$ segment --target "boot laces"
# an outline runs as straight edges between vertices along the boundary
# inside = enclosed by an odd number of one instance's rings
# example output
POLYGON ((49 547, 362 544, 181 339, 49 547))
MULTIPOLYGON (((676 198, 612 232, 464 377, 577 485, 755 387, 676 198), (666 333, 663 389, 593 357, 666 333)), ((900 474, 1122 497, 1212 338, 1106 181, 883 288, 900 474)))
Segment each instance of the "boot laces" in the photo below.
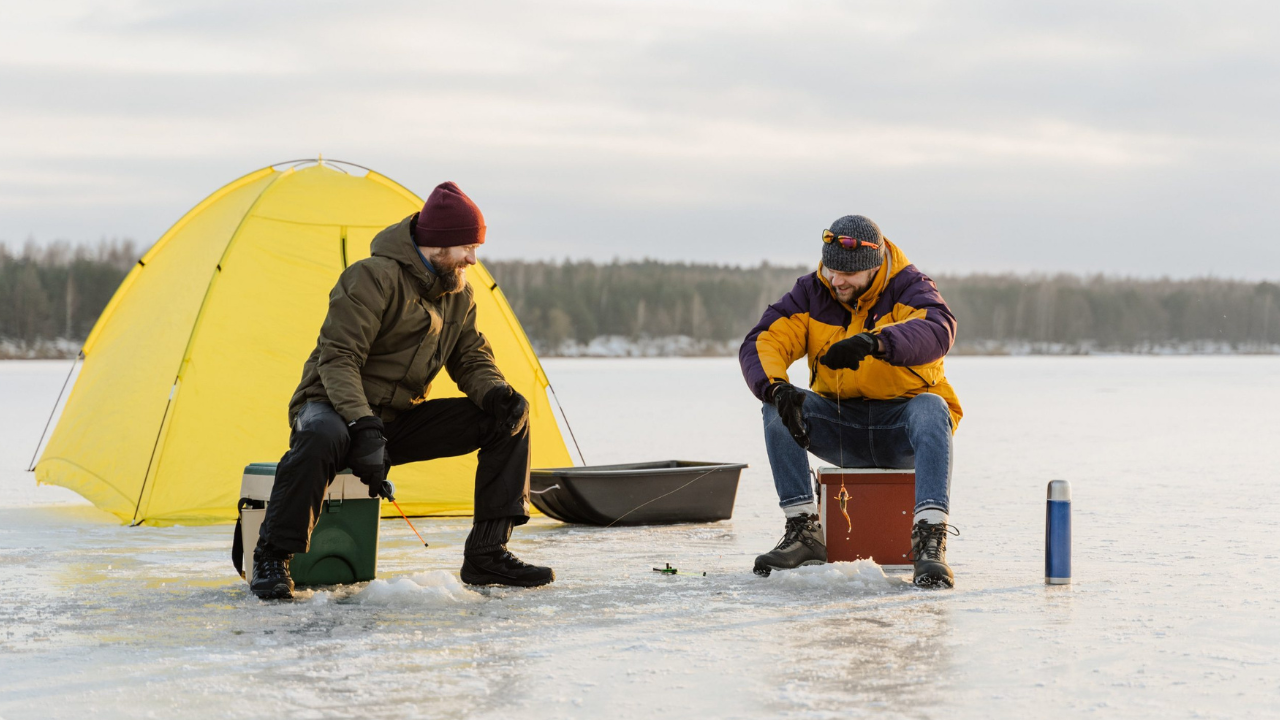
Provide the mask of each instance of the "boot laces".
POLYGON ((504 547, 503 547, 498 555, 498 559, 501 563, 514 566, 517 568, 523 568, 534 567, 531 565, 523 561, 516 556, 504 547))
POLYGON ((269 557, 260 560, 261 572, 259 577, 280 576, 286 575, 288 571, 287 567, 288 560, 277 558, 269 557))
POLYGON ((957 536, 961 533, 957 527, 944 523, 929 523, 924 520, 920 520, 913 529, 912 560, 922 560, 941 561, 946 547, 946 538, 948 534, 957 536))
POLYGON ((783 537, 775 547, 775 550, 779 550, 798 542, 804 542, 803 535, 809 524, 810 517, 803 515, 786 518, 786 525, 783 537))

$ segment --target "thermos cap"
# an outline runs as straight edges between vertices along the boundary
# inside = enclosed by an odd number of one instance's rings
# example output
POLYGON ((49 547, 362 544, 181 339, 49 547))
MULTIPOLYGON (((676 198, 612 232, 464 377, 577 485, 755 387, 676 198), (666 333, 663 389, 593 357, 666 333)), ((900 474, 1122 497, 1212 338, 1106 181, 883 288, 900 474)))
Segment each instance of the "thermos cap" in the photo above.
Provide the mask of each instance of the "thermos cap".
POLYGON ((1049 501, 1071 501, 1071 487, 1069 482, 1065 480, 1053 480, 1048 483, 1047 496, 1049 501))

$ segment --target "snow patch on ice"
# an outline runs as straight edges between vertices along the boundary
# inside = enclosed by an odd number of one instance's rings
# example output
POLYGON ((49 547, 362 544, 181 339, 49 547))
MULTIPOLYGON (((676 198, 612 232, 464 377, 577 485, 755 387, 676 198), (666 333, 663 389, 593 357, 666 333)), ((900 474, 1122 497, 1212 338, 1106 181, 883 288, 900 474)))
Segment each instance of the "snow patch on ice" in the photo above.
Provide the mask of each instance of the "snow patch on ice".
POLYGON ((881 567, 870 559, 861 559, 853 562, 837 562, 820 565, 805 566, 789 570, 775 570, 769 578, 783 586, 802 588, 837 588, 870 591, 889 591, 901 585, 902 581, 886 575, 881 567))
POLYGON ((388 580, 375 579, 359 592, 350 598, 349 602, 374 606, 401 607, 441 607, 482 602, 483 596, 466 588, 455 575, 443 570, 436 570, 388 580))

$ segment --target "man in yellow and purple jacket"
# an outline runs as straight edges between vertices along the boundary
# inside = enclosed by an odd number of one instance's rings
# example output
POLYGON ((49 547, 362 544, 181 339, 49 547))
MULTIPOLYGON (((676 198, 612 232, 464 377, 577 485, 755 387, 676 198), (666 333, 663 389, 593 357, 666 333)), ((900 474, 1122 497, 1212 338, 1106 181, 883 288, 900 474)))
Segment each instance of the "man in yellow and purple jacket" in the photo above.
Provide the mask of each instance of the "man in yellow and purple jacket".
POLYGON ((915 584, 928 587, 952 587, 955 580, 945 558, 952 452, 952 435, 962 415, 960 404, 944 373, 943 360, 955 340, 956 321, 933 281, 908 261, 904 253, 881 234, 879 227, 865 216, 851 215, 838 218, 823 234, 822 261, 817 271, 798 279, 793 289, 768 308, 740 347, 740 363, 746 382, 763 405, 766 446, 780 502, 787 519, 783 538, 773 550, 756 558, 755 573, 766 576, 773 570, 827 562, 809 468, 808 452, 836 466, 911 468, 916 469, 916 499, 912 535, 915 584), (810 391, 790 384, 788 367, 807 356, 810 391))

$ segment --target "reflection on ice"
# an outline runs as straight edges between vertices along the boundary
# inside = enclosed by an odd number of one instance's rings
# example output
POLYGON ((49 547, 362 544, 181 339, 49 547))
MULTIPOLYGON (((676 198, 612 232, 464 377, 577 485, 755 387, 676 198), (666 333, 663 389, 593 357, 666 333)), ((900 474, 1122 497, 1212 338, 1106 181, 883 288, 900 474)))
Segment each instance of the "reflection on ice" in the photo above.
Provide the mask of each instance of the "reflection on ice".
POLYGON ((457 580, 469 518, 436 518, 418 524, 432 545, 425 549, 398 518, 382 523, 376 582, 301 591, 295 603, 259 602, 228 562, 230 527, 128 528, 79 503, 48 506, 68 496, 59 488, 37 488, 23 469, 40 430, 26 420, 44 411, 23 388, 47 387, 51 403, 65 374, 65 365, 0 367, 0 514, 0 716, 5 718, 158 717, 617 718, 967 718, 1078 717, 1102 710, 1108 718, 1267 717, 1275 703, 1275 647, 1280 646, 1280 594, 1252 580, 1280 575, 1277 554, 1254 541, 1273 533, 1275 405, 1280 404, 1280 362, 1275 358, 958 358, 948 366, 968 412, 957 437, 952 519, 965 532, 948 545, 958 587, 951 591, 915 590, 908 575, 860 561, 753 576, 753 559, 776 543, 783 525, 760 436, 760 413, 731 360, 565 360, 547 364, 589 459, 600 464, 668 457, 747 462, 733 519, 715 524, 616 528, 568 526, 538 517, 515 531, 512 549, 523 558, 555 567, 557 582, 537 590, 467 588, 457 580), (1068 477, 1077 491, 1073 586, 1043 586, 1044 482, 1068 477), (1186 398, 1169 387, 1196 387, 1197 412, 1186 413, 1186 398), (650 569, 668 564, 707 576, 663 576, 650 569))

